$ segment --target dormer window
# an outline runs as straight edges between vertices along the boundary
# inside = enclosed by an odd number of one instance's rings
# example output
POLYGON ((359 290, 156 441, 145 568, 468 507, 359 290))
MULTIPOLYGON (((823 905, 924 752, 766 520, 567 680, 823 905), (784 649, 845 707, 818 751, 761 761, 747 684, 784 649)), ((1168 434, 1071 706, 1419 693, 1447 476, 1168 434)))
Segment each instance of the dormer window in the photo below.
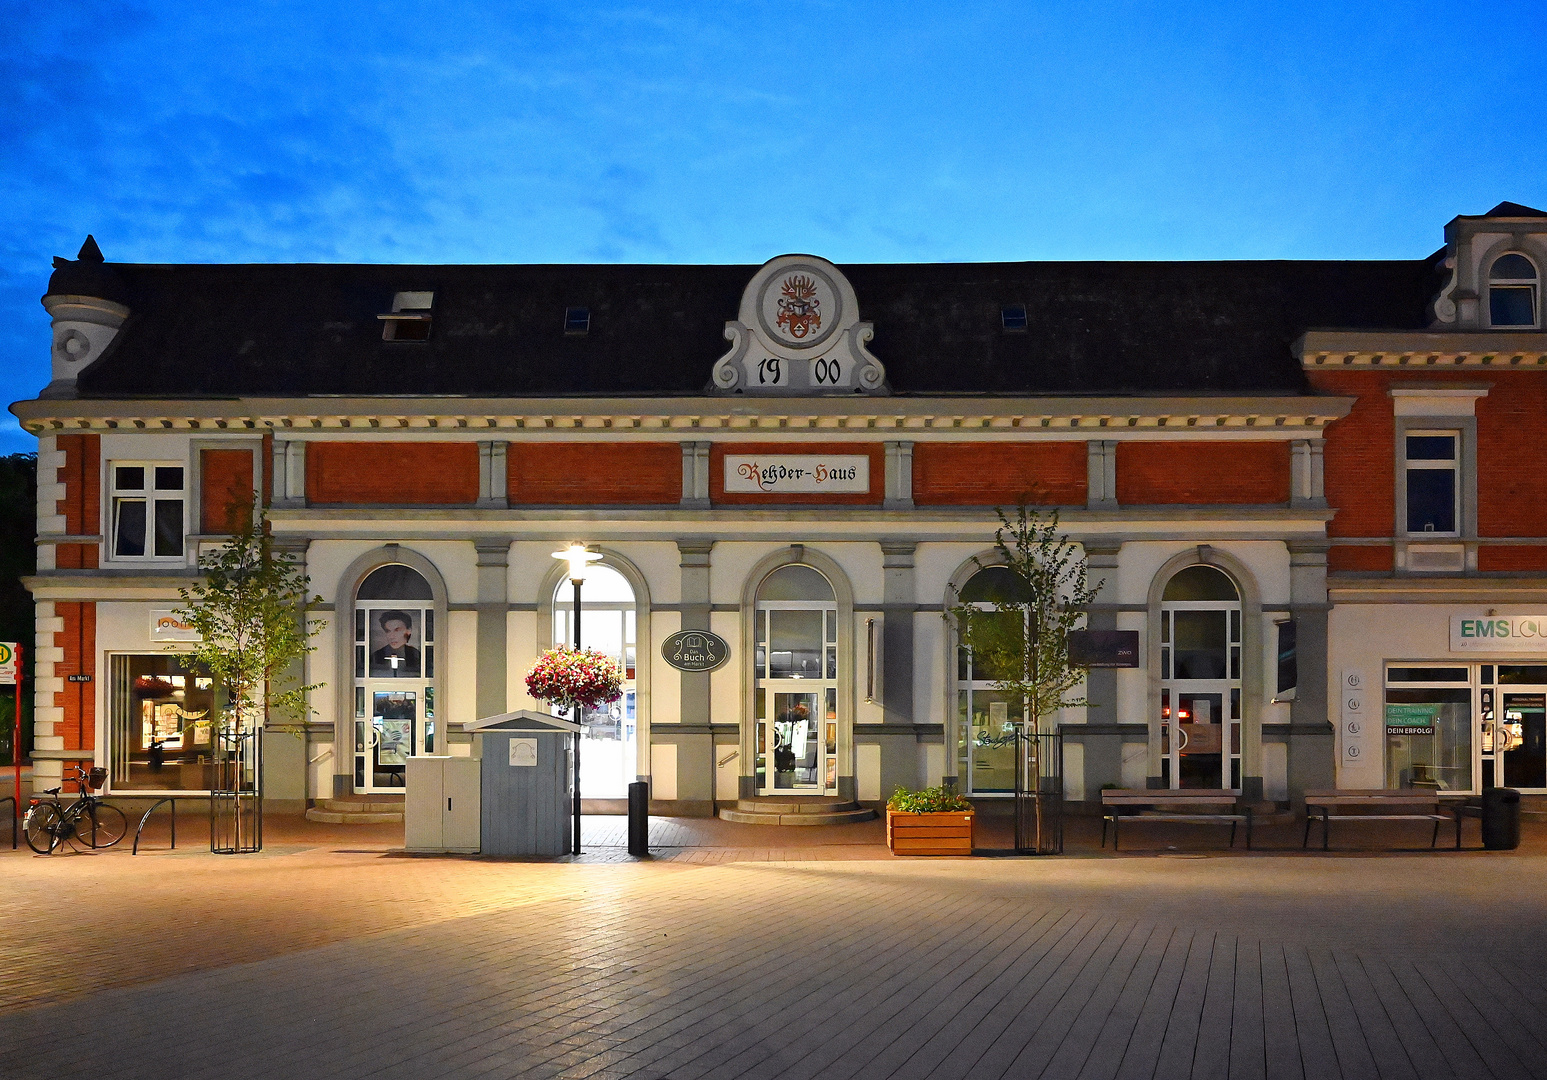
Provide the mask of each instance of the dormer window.
POLYGON ((1489 275, 1489 302, 1490 324, 1494 327, 1533 327, 1537 325, 1538 277, 1536 267, 1523 255, 1511 253, 1495 259, 1489 275))
POLYGON ((567 336, 582 336, 588 334, 590 326, 591 314, 589 309, 584 307, 569 307, 565 309, 564 326, 564 331, 567 336))
POLYGON ((377 317, 384 322, 383 341, 427 341, 430 336, 434 293, 429 291, 405 291, 394 294, 391 312, 377 317))
POLYGON ((1024 333, 1027 329, 1027 314, 1025 305, 1021 304, 1001 306, 1001 324, 1003 332, 1014 333, 1024 333))

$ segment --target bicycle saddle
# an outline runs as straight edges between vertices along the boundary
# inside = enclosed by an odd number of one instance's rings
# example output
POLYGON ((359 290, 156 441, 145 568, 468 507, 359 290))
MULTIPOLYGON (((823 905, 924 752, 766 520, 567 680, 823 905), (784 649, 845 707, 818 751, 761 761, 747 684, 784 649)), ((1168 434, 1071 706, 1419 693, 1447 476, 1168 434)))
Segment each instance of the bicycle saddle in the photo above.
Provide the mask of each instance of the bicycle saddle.
POLYGON ((52 795, 58 795, 61 790, 61 787, 55 787, 53 788, 45 789, 45 794, 52 795))

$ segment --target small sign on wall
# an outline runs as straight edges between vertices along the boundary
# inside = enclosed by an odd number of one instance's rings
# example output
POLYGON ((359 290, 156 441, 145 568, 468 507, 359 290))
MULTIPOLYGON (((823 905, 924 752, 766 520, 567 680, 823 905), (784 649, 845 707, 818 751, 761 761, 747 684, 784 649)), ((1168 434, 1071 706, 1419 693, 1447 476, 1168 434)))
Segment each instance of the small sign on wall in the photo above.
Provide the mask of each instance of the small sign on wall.
POLYGON ((724 490, 728 493, 761 493, 766 494, 795 493, 868 493, 870 489, 869 455, 749 455, 727 454, 724 459, 724 490))
POLYGON ((150 638, 154 641, 199 641, 201 635, 173 609, 150 609, 150 638))
POLYGON ((535 767, 538 763, 538 740, 534 738, 510 738, 509 743, 509 766, 514 767, 535 767))
POLYGON ((1109 631, 1076 630, 1069 633, 1067 639, 1069 665, 1076 667, 1097 668, 1138 668, 1139 632, 1121 630, 1109 631))
POLYGON ((1356 669, 1343 669, 1340 676, 1341 717, 1340 726, 1341 757, 1344 765, 1357 765, 1364 760, 1366 753, 1368 725, 1366 698, 1366 681, 1363 673, 1356 669))

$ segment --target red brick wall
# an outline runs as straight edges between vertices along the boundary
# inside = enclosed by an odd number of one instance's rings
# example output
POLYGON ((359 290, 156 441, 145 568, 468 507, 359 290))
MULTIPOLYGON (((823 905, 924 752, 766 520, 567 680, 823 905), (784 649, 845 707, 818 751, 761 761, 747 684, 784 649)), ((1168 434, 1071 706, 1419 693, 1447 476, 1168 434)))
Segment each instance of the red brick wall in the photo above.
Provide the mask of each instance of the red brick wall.
POLYGON ((711 447, 709 481, 711 501, 717 504, 819 504, 876 505, 884 500, 884 446, 880 443, 835 443, 716 443, 711 447), (869 459, 869 493, 783 493, 766 495, 755 493, 726 493, 724 489, 724 460, 727 453, 735 455, 752 454, 805 455, 867 455, 869 459))
POLYGON ((507 451, 507 497, 512 504, 553 505, 666 505, 679 503, 682 495, 682 451, 678 442, 666 443, 577 443, 509 444, 507 451))
POLYGON ((1287 441, 1151 442, 1120 441, 1117 445, 1117 498, 1124 505, 1183 504, 1286 504, 1290 497, 1290 450, 1287 441))
POLYGON ((1394 564, 1393 548, 1389 546, 1367 546, 1337 545, 1330 548, 1328 554, 1328 571, 1354 571, 1387 572, 1392 571, 1394 564))
MULTIPOLYGON (((94 434, 58 435, 57 448, 65 454, 65 463, 58 471, 57 479, 65 485, 65 498, 57 502, 56 512, 65 516, 65 532, 72 535, 94 535, 100 532, 101 481, 100 460, 100 436, 94 434)), ((56 566, 62 569, 95 569, 98 565, 99 545, 63 544, 56 546, 56 566)))
POLYGON ((1534 572, 1547 571, 1547 546, 1536 545, 1518 546, 1478 547, 1478 569, 1485 571, 1521 571, 1534 572))
MULTIPOLYGON (((1480 536, 1547 536, 1547 445, 1542 429, 1547 420, 1547 374, 1479 372, 1492 386, 1487 397, 1477 400, 1478 530, 1480 536)), ((1502 569, 1526 569, 1522 566, 1498 567, 1502 569)))
POLYGON ((1087 498, 1087 450, 1084 442, 1056 443, 917 443, 913 449, 913 498, 918 505, 1010 505, 1025 501, 1038 504, 1083 505, 1087 498))
MULTIPOLYGON (((53 645, 63 651, 63 659, 55 662, 55 676, 62 679, 73 674, 87 674, 95 678, 96 615, 95 604, 86 602, 55 602, 56 615, 63 619, 64 629, 53 634, 53 645)), ((56 725, 54 734, 63 738, 64 748, 88 751, 94 749, 95 725, 93 682, 67 682, 62 690, 54 692, 54 705, 63 710, 63 720, 56 725)))
POLYGON ((472 442, 310 442, 306 452, 306 493, 310 504, 441 505, 471 504, 477 501, 479 486, 478 446, 472 442))
POLYGON ((1324 466, 1326 499, 1337 514, 1328 526, 1329 536, 1392 537, 1395 525, 1394 489, 1395 485, 1394 437, 1395 433, 1393 403, 1387 392, 1393 377, 1386 372, 1311 372, 1307 376, 1315 389, 1324 393, 1358 398, 1348 416, 1329 425, 1325 437, 1324 466))
POLYGON ((201 451, 200 494, 201 532, 207 534, 231 533, 238 530, 243 512, 248 512, 253 496, 253 453, 248 450, 209 449, 201 451))

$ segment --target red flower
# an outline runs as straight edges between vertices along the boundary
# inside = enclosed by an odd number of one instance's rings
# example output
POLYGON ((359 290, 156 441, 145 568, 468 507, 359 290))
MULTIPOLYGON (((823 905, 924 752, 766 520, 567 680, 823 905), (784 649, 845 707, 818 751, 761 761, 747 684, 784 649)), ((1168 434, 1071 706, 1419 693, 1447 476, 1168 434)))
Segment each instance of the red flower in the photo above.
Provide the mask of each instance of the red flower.
POLYGON ((566 708, 577 706, 588 709, 617 700, 621 697, 624 672, 616 660, 592 649, 576 650, 565 645, 543 653, 526 677, 526 687, 532 697, 566 708))

